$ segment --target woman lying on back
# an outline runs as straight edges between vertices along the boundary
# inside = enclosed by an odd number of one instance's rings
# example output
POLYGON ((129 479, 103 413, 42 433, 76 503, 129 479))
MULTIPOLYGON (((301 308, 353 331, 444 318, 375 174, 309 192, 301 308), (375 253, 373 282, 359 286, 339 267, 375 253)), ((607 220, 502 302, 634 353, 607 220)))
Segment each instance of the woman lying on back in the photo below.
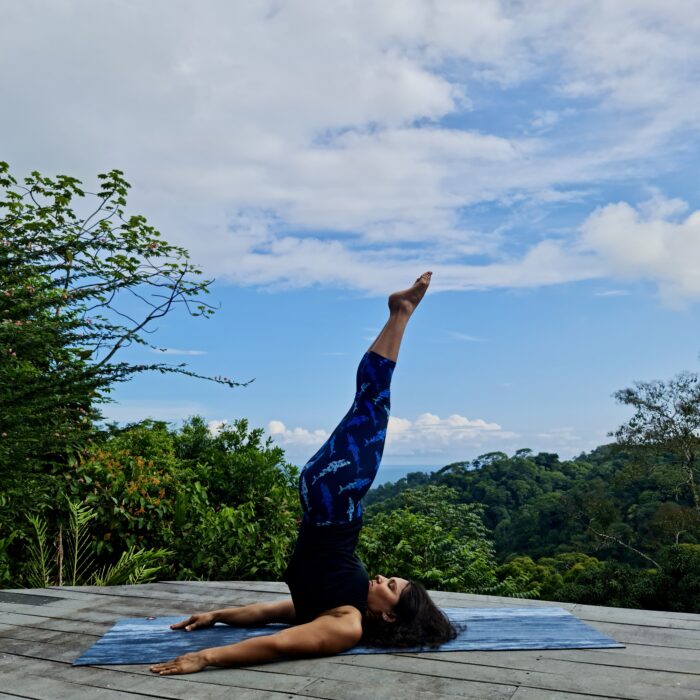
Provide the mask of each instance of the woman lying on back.
POLYGON ((436 646, 455 637, 456 631, 419 582, 379 575, 370 579, 355 550, 362 523, 361 501, 375 478, 383 451, 390 409, 390 384, 407 322, 428 288, 432 272, 422 274, 410 289, 389 296, 389 320, 358 364, 356 394, 351 408, 327 441, 303 468, 298 482, 303 515, 296 545, 284 577, 293 599, 196 614, 172 627, 190 632, 220 622, 236 626, 258 626, 276 622, 293 625, 277 633, 250 638, 237 643, 190 653, 151 667, 152 672, 162 675, 198 672, 207 666, 238 666, 255 664, 285 657, 303 657, 337 654, 361 642, 389 647, 436 646))

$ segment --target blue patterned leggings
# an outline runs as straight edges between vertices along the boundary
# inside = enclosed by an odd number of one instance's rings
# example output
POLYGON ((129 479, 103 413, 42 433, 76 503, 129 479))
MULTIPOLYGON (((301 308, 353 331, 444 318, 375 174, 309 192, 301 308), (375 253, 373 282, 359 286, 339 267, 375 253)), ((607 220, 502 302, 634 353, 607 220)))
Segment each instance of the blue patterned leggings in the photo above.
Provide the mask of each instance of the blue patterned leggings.
POLYGON ((352 406, 326 442, 302 469, 299 480, 299 493, 305 521, 314 525, 335 525, 346 524, 360 517, 362 512, 360 501, 369 489, 377 473, 383 452, 390 410, 390 384, 396 362, 368 350, 360 362, 357 370, 356 393, 352 406))

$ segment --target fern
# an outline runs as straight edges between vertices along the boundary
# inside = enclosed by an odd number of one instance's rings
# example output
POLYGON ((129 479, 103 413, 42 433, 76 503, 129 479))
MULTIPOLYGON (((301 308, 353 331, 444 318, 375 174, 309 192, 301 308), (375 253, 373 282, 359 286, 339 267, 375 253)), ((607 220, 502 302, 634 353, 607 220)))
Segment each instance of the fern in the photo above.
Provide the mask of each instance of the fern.
POLYGON ((88 578, 87 573, 94 561, 94 556, 91 548, 88 527, 89 522, 96 517, 96 513, 87 505, 68 501, 69 511, 69 528, 71 537, 67 546, 68 555, 65 562, 68 568, 66 572, 64 568, 64 579, 68 585, 76 586, 88 578))
POLYGON ((57 534, 57 551, 55 564, 50 550, 46 519, 39 515, 26 515, 34 530, 34 541, 28 545, 29 563, 27 581, 32 588, 44 588, 53 585, 93 585, 103 586, 152 582, 163 567, 162 561, 173 554, 169 549, 148 549, 138 550, 132 545, 127 552, 123 552, 116 563, 99 571, 90 572, 94 565, 94 556, 91 545, 89 523, 97 514, 87 505, 68 501, 69 523, 65 559, 62 552, 63 532, 60 528, 57 534))
POLYGON ((48 546, 47 525, 46 519, 39 515, 28 514, 26 517, 34 529, 35 541, 29 543, 28 547, 29 563, 27 577, 28 582, 31 587, 40 588, 44 588, 52 585, 52 568, 51 559, 48 546))
POLYGON ((150 582, 154 580, 156 575, 163 567, 158 562, 171 555, 171 551, 164 549, 147 549, 135 551, 135 546, 131 546, 128 551, 122 553, 118 561, 109 568, 105 567, 101 572, 95 574, 93 578, 93 584, 99 586, 122 585, 132 585, 150 582))

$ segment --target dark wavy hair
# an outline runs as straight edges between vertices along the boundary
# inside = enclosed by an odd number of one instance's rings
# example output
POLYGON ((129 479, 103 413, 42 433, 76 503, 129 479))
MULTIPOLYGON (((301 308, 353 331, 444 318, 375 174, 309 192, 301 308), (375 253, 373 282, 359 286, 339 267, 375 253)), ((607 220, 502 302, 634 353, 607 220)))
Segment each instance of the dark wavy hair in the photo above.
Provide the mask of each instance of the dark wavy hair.
POLYGON ((393 609, 395 620, 391 622, 384 621, 381 617, 376 618, 365 615, 363 619, 363 631, 362 642, 374 646, 403 648, 417 646, 436 647, 456 637, 459 631, 435 604, 421 583, 410 580, 393 609))

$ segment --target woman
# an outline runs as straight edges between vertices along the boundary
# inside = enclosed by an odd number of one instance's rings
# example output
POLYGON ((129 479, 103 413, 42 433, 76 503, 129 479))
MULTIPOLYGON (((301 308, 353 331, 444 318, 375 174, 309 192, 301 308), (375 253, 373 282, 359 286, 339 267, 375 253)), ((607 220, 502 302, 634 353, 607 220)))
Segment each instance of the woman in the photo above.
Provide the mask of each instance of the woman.
POLYGON ((375 479, 383 451, 390 408, 390 383, 407 322, 428 288, 432 273, 426 271, 409 289, 389 295, 389 320, 361 360, 357 374, 357 390, 352 407, 323 446, 304 467, 298 480, 303 517, 296 545, 284 577, 293 599, 271 603, 263 603, 193 615, 171 628, 192 631, 220 622, 238 626, 254 626, 277 622, 293 625, 275 634, 251 638, 237 643, 186 654, 172 661, 151 666, 151 672, 164 675, 198 672, 207 666, 237 666, 255 664, 280 658, 335 654, 347 650, 361 641, 386 646, 437 645, 455 637, 456 631, 444 614, 434 605, 421 584, 398 577, 386 578, 380 575, 370 580, 355 551, 362 522, 361 500, 375 479))

